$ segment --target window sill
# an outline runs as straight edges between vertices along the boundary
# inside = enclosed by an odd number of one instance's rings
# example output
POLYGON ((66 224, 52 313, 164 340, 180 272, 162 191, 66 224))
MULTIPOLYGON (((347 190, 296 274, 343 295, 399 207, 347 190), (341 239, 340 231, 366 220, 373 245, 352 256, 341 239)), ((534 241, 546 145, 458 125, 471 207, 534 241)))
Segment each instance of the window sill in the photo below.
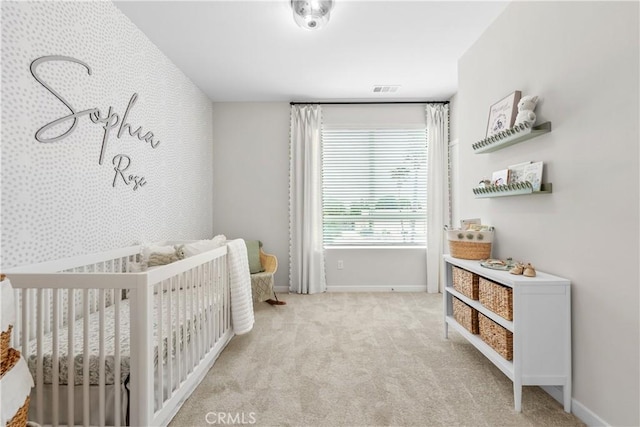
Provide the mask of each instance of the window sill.
POLYGON ((363 246, 333 246, 325 247, 324 250, 367 250, 374 249, 372 250, 379 249, 400 249, 404 250, 411 249, 426 250, 426 246, 408 246, 392 245, 386 246, 382 245, 378 246, 373 245, 369 246, 363 246))

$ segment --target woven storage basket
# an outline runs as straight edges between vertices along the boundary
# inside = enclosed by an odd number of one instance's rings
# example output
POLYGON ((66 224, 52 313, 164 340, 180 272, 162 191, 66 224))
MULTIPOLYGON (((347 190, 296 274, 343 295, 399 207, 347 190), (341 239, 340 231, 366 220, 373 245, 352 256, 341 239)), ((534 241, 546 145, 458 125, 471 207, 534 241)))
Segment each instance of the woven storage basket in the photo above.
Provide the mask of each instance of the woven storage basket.
POLYGON ((499 315, 507 320, 513 320, 513 292, 512 288, 495 283, 480 276, 479 283, 479 299, 482 305, 486 307, 490 310, 499 315))
POLYGON ((447 235, 451 256, 455 258, 474 260, 490 259, 491 254, 493 235, 493 231, 483 231, 481 232, 473 231, 448 230, 447 235))
POLYGON ((12 328, 14 327, 10 324, 7 330, 0 333, 0 369, 1 371, 8 357, 8 351, 10 347, 12 328))
POLYGON ((479 334, 478 311, 470 306, 453 296, 453 313, 455 320, 473 334, 479 334))
POLYGON ((24 427, 27 425, 27 421, 30 401, 30 396, 27 396, 26 400, 22 407, 18 410, 12 419, 7 423, 7 427, 24 427))
POLYGON ((513 334, 509 331, 482 314, 479 312, 479 331, 481 339, 507 360, 513 360, 513 334))
POLYGON ((5 374, 7 372, 15 366, 20 359, 20 353, 17 349, 10 348, 7 353, 7 357, 4 359, 0 365, 0 378, 2 378, 5 374))
POLYGON ((453 284, 453 288, 469 298, 475 300, 479 300, 479 276, 466 270, 453 266, 452 265, 453 284))

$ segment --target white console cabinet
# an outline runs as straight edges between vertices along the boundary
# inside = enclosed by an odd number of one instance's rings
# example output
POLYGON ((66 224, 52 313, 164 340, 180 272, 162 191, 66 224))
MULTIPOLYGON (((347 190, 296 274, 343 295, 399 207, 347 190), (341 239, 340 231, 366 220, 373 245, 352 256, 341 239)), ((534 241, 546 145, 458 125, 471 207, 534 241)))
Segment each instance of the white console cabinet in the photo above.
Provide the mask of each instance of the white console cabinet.
POLYGON ((515 411, 521 412, 522 386, 532 385, 545 386, 561 386, 563 390, 564 411, 571 412, 571 301, 569 280, 541 272, 537 272, 537 276, 532 278, 519 275, 513 275, 506 271, 493 270, 481 266, 479 261, 463 260, 444 255, 445 264, 444 321, 444 335, 447 339, 449 328, 453 328, 479 350, 513 382, 515 411), (499 284, 512 288, 513 292, 513 321, 506 320, 482 305, 479 301, 470 299, 453 288, 452 266, 456 266, 499 284), (454 319, 452 302, 454 296, 471 307, 513 333, 513 361, 508 361, 481 339, 480 335, 473 334, 454 319))

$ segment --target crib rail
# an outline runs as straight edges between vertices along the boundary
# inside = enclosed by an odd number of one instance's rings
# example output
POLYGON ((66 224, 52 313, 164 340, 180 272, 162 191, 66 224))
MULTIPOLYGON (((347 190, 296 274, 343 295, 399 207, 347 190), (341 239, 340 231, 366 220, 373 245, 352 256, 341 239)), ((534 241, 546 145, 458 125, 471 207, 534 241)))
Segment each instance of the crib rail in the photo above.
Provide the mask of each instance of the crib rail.
POLYGON ((12 337, 13 346, 20 349, 27 360, 36 385, 32 393, 30 418, 44 425, 164 425, 171 419, 186 397, 204 375, 232 336, 226 246, 142 273, 130 271, 140 248, 132 247, 95 256, 88 256, 6 271, 16 293, 18 316, 12 337))

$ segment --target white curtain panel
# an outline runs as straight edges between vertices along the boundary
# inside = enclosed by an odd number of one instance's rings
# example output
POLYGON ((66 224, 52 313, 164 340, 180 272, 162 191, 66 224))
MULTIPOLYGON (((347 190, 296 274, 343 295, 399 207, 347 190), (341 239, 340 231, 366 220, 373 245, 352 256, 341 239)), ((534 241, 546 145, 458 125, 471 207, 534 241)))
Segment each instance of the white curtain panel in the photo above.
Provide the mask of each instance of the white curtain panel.
POLYGON ((322 111, 320 105, 291 105, 290 155, 290 291, 302 294, 312 294, 326 291, 325 267, 322 231, 322 190, 321 171, 322 166, 321 135, 322 111))
POLYGON ((449 180, 448 161, 449 133, 449 104, 426 104, 427 143, 427 240, 426 260, 427 264, 427 292, 434 293, 440 292, 444 274, 442 257, 444 248, 445 240, 444 226, 449 219, 449 180))

